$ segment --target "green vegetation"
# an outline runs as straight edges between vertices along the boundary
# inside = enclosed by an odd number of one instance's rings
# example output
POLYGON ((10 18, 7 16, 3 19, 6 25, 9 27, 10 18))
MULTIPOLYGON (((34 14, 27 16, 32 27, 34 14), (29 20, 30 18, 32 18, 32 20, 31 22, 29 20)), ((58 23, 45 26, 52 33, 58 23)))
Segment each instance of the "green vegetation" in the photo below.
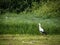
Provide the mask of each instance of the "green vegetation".
POLYGON ((33 14, 28 14, 30 15, 26 14, 22 15, 24 14, 17 14, 19 15, 11 13, 7 13, 3 15, 0 17, 0 34, 36 34, 34 35, 39 34, 40 34, 39 30, 38 29, 38 23, 41 23, 42 25, 42 26, 48 34, 60 34, 60 29, 59 31, 60 27, 60 21, 59 20, 60 18, 50 18, 46 19, 44 18, 40 18, 33 14), (9 18, 6 18, 7 17, 9 18))
POLYGON ((0 0, 0 45, 60 45, 60 0, 0 0), (38 23, 41 23, 43 29, 46 31, 47 35, 40 35, 40 33, 38 29, 38 23))
POLYGON ((40 33, 38 29, 38 23, 41 23, 43 28, 44 28, 45 31, 49 34, 60 34, 60 20, 59 22, 60 18, 60 0, 0 0, 0 34, 26 34, 39 35, 40 33))

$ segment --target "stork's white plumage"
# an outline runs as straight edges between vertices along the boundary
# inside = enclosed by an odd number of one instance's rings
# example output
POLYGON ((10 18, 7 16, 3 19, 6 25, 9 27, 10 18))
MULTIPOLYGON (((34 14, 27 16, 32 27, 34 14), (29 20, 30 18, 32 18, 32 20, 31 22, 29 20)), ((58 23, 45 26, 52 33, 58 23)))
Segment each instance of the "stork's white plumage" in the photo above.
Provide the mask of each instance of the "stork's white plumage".
POLYGON ((39 31, 43 34, 47 35, 47 34, 43 28, 42 29, 40 22, 39 24, 39 31))
POLYGON ((40 22, 39 25, 39 30, 40 32, 44 32, 44 30, 41 26, 40 22))

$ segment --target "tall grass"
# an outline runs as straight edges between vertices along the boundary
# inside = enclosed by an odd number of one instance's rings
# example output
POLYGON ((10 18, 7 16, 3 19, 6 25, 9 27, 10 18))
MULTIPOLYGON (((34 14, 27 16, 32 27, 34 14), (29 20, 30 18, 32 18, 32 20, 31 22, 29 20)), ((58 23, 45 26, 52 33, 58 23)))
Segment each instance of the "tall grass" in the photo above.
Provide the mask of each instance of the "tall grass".
POLYGON ((18 16, 17 14, 10 13, 11 14, 7 13, 7 15, 6 14, 5 15, 2 15, 2 17, 0 18, 0 34, 32 34, 32 35, 39 35, 40 33, 38 29, 38 23, 41 23, 42 27, 48 34, 60 34, 60 30, 59 29, 60 29, 60 21, 59 20, 60 18, 49 18, 49 19, 44 19, 44 18, 37 18, 37 16, 35 16, 34 14, 27 14, 27 15, 25 14, 23 15, 21 14, 21 15, 19 14, 18 16), (15 15, 15 16, 12 16, 12 15, 15 15), (6 15, 8 18, 6 18, 6 15), (8 14, 9 14, 9 15, 8 14))
POLYGON ((36 24, 34 23, 35 24, 31 23, 29 24, 27 23, 22 23, 18 24, 14 24, 12 25, 6 24, 0 24, 0 34, 39 34, 38 28, 36 24))
MULTIPOLYGON (((6 24, 0 24, 0 34, 36 34, 34 35, 39 34, 40 34, 39 30, 38 29, 38 24, 34 23, 22 23, 18 24, 12 24, 14 25, 6 24)), ((60 29, 59 31, 60 27, 60 26, 51 22, 41 22, 43 29, 49 34, 60 34, 60 29)))
POLYGON ((38 7, 33 8, 35 7, 33 6, 37 6, 38 6, 36 2, 35 5, 34 4, 33 2, 32 12, 28 12, 28 14, 26 10, 23 12, 19 14, 14 13, 10 13, 8 12, 4 14, 0 15, 0 34, 40 34, 39 30, 38 29, 38 23, 41 23, 43 28, 44 28, 45 31, 49 34, 60 34, 60 20, 59 22, 60 18, 60 12, 59 14, 60 10, 59 11, 60 6, 59 3, 60 5, 60 1, 56 2, 58 1, 47 1, 49 2, 44 2, 38 7), (6 17, 7 17, 7 18, 6 19, 6 17))

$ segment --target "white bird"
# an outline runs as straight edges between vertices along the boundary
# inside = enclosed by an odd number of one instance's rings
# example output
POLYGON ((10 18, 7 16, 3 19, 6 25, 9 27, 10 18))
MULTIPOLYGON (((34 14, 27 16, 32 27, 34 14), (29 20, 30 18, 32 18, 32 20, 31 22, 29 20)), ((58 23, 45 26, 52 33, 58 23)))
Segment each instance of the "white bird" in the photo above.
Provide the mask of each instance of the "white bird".
POLYGON ((39 29, 40 33, 45 34, 46 34, 46 33, 43 28, 42 29, 40 22, 39 25, 39 29))

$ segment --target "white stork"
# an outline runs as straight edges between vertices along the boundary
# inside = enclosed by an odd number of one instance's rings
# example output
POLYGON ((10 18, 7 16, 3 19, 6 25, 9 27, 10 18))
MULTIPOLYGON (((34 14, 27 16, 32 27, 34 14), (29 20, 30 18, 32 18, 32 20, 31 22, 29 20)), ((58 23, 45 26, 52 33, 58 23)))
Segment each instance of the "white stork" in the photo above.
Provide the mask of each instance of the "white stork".
POLYGON ((40 22, 39 24, 39 30, 41 34, 46 34, 46 33, 43 28, 42 29, 40 22))

